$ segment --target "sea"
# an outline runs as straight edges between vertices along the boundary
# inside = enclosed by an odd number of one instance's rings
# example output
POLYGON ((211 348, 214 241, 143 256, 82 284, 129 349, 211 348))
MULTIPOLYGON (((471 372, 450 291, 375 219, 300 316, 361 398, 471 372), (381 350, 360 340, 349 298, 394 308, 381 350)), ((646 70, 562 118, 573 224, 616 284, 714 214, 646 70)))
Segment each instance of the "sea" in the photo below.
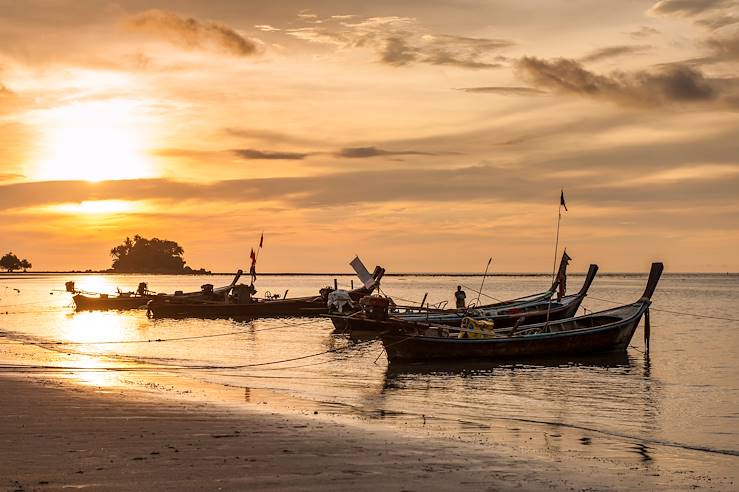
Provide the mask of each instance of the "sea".
MULTIPOLYGON (((735 308, 739 293, 739 274, 664 274, 652 300, 650 348, 647 352, 641 325, 626 353, 504 362, 389 364, 379 340, 336 331, 326 318, 261 319, 250 321, 183 319, 149 319, 145 310, 76 312, 63 284, 71 279, 78 289, 111 293, 133 290, 143 280, 156 292, 195 291, 207 282, 218 286, 230 283, 230 275, 194 276, 27 273, 0 275, 0 371, 11 374, 59 377, 104 391, 124 386, 174 397, 312 415, 319 413, 344 422, 423 433, 515 451, 523 455, 596 462, 609 469, 634 470, 668 486, 673 482, 723 490, 739 489, 739 315, 735 308)), ((498 275, 486 277, 480 299, 481 276, 412 274, 384 277, 381 291, 403 303, 419 303, 426 296, 431 305, 452 305, 457 284, 464 286, 468 300, 483 304, 546 291, 552 279, 545 275, 498 275)), ((644 290, 646 274, 599 274, 579 314, 636 301, 644 290)), ((326 275, 260 275, 256 283, 259 296, 276 293, 290 297, 313 295, 336 280, 341 289, 360 282, 354 277, 326 275)), ((570 274, 568 289, 575 293, 585 277, 570 274)))

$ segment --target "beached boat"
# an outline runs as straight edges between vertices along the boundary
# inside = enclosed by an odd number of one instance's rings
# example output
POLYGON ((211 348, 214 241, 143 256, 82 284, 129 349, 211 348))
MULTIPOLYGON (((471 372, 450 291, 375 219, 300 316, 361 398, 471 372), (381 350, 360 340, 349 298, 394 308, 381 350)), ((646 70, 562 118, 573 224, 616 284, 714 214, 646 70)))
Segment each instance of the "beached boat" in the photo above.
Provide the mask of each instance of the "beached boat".
POLYGON ((663 270, 663 263, 653 263, 643 296, 634 303, 578 317, 524 326, 517 326, 505 329, 468 328, 408 322, 380 335, 389 361, 418 361, 448 359, 493 359, 520 360, 528 358, 621 351, 626 350, 639 323, 651 304, 651 299, 663 270))
POLYGON ((328 314, 337 331, 365 331, 380 332, 395 328, 397 323, 403 324, 407 322, 430 323, 459 326, 466 317, 481 321, 493 322, 496 327, 508 327, 517 324, 529 324, 566 318, 575 316, 589 289, 598 271, 598 265, 591 264, 580 291, 575 294, 552 299, 557 284, 555 283, 547 296, 530 296, 517 301, 510 301, 489 306, 462 310, 423 310, 416 308, 388 307, 386 312, 365 310, 349 314, 328 314))
POLYGON ((142 281, 135 292, 119 292, 115 295, 82 291, 77 289, 72 281, 65 283, 66 291, 72 293, 77 311, 86 310, 127 310, 147 307, 148 302, 156 298, 162 299, 195 300, 213 300, 224 299, 226 293, 231 290, 242 275, 242 270, 238 270, 232 282, 226 286, 214 288, 212 284, 205 284, 201 286, 201 290, 187 293, 179 291, 172 295, 161 293, 157 294, 148 290, 148 284, 142 281))
MULTIPOLYGON (((319 295, 302 297, 277 299, 271 298, 255 298, 251 295, 256 292, 252 285, 233 285, 223 301, 208 301, 166 298, 154 298, 148 304, 148 315, 155 318, 211 318, 252 319, 266 317, 307 317, 318 316, 329 313, 329 297, 337 290, 327 287, 319 290, 319 295)), ((384 268, 377 266, 371 276, 367 272, 367 277, 363 279, 364 285, 351 291, 338 291, 353 303, 370 294, 378 285, 385 272, 384 268)))

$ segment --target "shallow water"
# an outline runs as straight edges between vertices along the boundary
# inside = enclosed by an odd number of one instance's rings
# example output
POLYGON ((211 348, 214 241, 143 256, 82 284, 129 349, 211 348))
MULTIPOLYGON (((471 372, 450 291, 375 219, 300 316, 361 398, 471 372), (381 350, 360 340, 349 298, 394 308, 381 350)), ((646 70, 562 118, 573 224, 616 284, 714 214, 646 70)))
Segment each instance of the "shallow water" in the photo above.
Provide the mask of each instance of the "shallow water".
MULTIPOLYGON (((319 319, 268 319, 245 322, 225 320, 149 320, 143 311, 74 313, 68 293, 58 292, 66 280, 75 280, 78 288, 114 292, 116 286, 131 290, 143 279, 156 291, 197 290, 202 283, 228 284, 229 277, 73 275, 0 275, 0 363, 34 365, 39 373, 66 365, 82 380, 93 385, 146 384, 148 371, 152 381, 164 372, 175 380, 187 378, 239 388, 247 395, 284 394, 324 411, 352 418, 429 429, 473 441, 511 444, 531 453, 574 455, 640 465, 651 470, 663 467, 719 475, 727 481, 739 463, 739 368, 735 359, 739 346, 739 325, 732 307, 739 294, 739 275, 664 275, 654 297, 650 356, 644 355, 643 330, 638 330, 627 353, 587 358, 530 361, 517 364, 420 365, 388 366, 380 342, 334 333, 330 321, 319 319), (137 369, 135 378, 122 371, 102 371, 95 368, 137 369), (697 318, 667 311, 701 313, 714 318, 697 318)), ((382 290, 395 298, 419 301, 428 292, 430 302, 451 301, 455 285, 478 286, 481 278, 411 276, 385 277, 382 290)), ((613 301, 627 303, 639 298, 645 285, 645 275, 602 276, 597 277, 584 306, 590 311, 613 307, 613 301)), ((484 292, 501 300, 546 290, 548 278, 524 275, 488 277, 484 292)), ((313 294, 333 279, 319 276, 262 276, 257 280, 259 289, 295 296, 313 294)), ((570 290, 579 289, 583 276, 570 276, 570 290)), ((339 283, 348 287, 350 277, 339 277, 339 283)), ((468 299, 475 297, 468 287, 468 299)))

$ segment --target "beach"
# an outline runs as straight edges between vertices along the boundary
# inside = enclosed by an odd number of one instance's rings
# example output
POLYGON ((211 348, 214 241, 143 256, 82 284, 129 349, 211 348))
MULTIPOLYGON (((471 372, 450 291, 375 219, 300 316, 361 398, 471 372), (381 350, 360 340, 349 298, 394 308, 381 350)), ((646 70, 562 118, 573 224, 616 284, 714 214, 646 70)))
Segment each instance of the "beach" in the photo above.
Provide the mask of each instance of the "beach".
MULTIPOLYGON (((136 390, 100 391, 93 387, 76 385, 57 379, 1 376, 0 391, 4 396, 0 427, 0 475, 7 490, 55 490, 65 488, 90 488, 98 490, 486 490, 594 489, 593 477, 563 472, 556 463, 545 463, 509 456, 494 449, 394 432, 363 429, 314 418, 245 411, 235 412, 210 404, 178 403, 136 390)), ((601 483, 597 490, 612 488, 601 483)))
MULTIPOLYGON (((49 295, 66 277, 41 277, 9 282, 0 306, 0 482, 1 490, 57 490, 76 487, 97 490, 580 490, 733 490, 738 479, 735 415, 736 371, 731 348, 737 339, 731 322, 713 322, 715 342, 699 337, 691 320, 658 310, 653 315, 652 356, 645 354, 638 338, 627 353, 578 360, 538 361, 522 364, 393 365, 387 362, 377 341, 334 332, 326 319, 266 319, 243 323, 227 320, 150 320, 143 311, 74 312, 66 295, 49 295), (684 364, 707 352, 712 355, 699 364, 684 364)), ((677 310, 684 297, 700 288, 712 293, 703 302, 735 295, 736 279, 668 276, 658 309, 677 310)), ((629 276, 602 278, 591 297, 627 299, 639 294, 645 280, 629 276)), ((409 276, 389 279, 386 287, 407 299, 432 290, 437 281, 409 276)), ((509 297, 536 290, 541 279, 525 276, 491 281, 494 289, 509 297)), ((265 277, 262 281, 275 292, 289 283, 311 293, 316 279, 265 277)), ((127 277, 81 276, 77 282, 104 281, 112 285, 132 283, 127 277)), ((178 277, 151 277, 151 283, 171 290, 184 282, 178 277)), ((194 276, 184 288, 219 279, 194 276)))
POLYGON ((109 490, 418 490, 686 490, 703 489, 726 490, 734 483, 701 476, 649 473, 597 461, 587 462, 519 455, 513 447, 481 445, 415 433, 337 423, 318 414, 308 416, 223 407, 215 404, 178 401, 151 392, 126 388, 110 390, 46 376, 0 376, 0 392, 4 395, 0 426, 0 475, 4 489, 11 491, 78 489, 109 490))

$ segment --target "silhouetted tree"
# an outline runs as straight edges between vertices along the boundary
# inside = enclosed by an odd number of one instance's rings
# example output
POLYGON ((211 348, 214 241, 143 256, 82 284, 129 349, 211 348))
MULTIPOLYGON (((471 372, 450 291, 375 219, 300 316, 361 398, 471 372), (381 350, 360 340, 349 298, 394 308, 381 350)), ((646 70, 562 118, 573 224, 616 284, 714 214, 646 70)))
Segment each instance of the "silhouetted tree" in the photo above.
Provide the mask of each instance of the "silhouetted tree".
POLYGON ((29 269, 32 268, 32 264, 26 259, 22 259, 24 260, 21 260, 21 269, 22 267, 24 272, 25 272, 29 269))
POLYGON ((163 273, 181 273, 186 271, 185 262, 182 256, 184 252, 183 248, 175 242, 156 238, 147 239, 135 234, 132 241, 128 236, 123 243, 111 249, 111 254, 113 258, 112 269, 118 272, 140 272, 163 273))
POLYGON ((23 267, 22 261, 15 255, 11 252, 9 252, 0 259, 0 266, 10 272, 17 270, 23 267))

